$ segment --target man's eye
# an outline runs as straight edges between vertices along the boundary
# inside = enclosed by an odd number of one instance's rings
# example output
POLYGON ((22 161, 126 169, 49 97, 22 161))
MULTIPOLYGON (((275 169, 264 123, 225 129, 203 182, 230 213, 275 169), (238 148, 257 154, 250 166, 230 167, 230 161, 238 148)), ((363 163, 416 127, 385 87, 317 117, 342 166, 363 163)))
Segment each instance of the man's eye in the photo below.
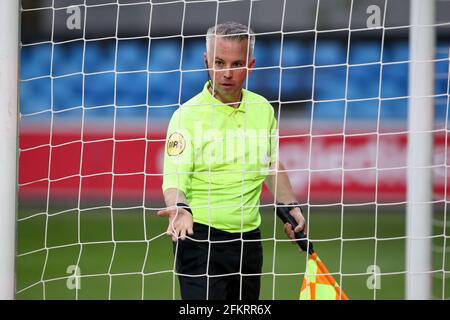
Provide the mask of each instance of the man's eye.
POLYGON ((243 64, 241 63, 236 63, 235 62, 234 67, 239 68, 243 67, 243 64))
POLYGON ((215 64, 218 66, 222 66, 223 64, 224 63, 220 61, 216 61, 215 64))

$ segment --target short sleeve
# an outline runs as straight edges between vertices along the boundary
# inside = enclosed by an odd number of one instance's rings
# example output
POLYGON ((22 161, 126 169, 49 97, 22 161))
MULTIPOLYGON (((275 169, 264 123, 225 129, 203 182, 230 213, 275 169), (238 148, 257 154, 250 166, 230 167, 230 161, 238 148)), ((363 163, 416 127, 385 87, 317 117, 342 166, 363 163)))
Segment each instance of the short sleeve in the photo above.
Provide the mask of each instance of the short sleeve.
POLYGON ((277 121, 272 113, 270 117, 271 117, 270 122, 270 133, 269 142, 270 146, 269 150, 270 168, 274 168, 274 167, 278 162, 278 153, 279 135, 277 125, 277 121))
POLYGON ((163 182, 162 187, 163 192, 170 188, 176 188, 187 194, 190 186, 191 179, 193 168, 193 151, 191 135, 189 129, 189 122, 185 114, 178 109, 172 116, 167 130, 164 154, 163 182))

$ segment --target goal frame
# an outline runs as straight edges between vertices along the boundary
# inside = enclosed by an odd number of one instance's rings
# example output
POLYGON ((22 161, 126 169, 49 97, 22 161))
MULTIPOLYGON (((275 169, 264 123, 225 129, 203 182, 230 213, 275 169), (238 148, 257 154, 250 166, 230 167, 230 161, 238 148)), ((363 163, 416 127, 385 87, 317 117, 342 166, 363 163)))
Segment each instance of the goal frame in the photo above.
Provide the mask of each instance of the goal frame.
POLYGON ((435 53, 436 40, 435 21, 435 0, 424 1, 418 0, 411 0, 409 46, 410 55, 409 70, 408 140, 407 161, 407 185, 406 244, 406 300, 432 300, 432 247, 433 183, 433 137, 434 115, 434 83, 435 71, 433 62, 435 53))
MULTIPOLYGON (((432 299, 432 261, 431 257, 432 245, 433 157, 433 120, 434 70, 433 66, 435 42, 435 0, 410 0, 411 9, 410 13, 409 66, 409 100, 407 185, 406 266, 406 299, 432 299)), ((17 231, 19 142, 18 137, 20 53, 20 0, 0 0, 0 31, 3 41, 0 53, 0 122, 0 175, 2 179, 0 186, 0 266, 0 299, 15 299, 16 277, 15 268, 17 231)))
POLYGON ((0 4, 0 31, 3 42, 0 55, 0 100, 0 174, 2 181, 0 185, 0 288, 0 300, 15 299, 15 270, 16 236, 16 220, 18 200, 17 192, 18 128, 18 92, 19 56, 19 38, 20 22, 19 0, 2 0, 0 4))

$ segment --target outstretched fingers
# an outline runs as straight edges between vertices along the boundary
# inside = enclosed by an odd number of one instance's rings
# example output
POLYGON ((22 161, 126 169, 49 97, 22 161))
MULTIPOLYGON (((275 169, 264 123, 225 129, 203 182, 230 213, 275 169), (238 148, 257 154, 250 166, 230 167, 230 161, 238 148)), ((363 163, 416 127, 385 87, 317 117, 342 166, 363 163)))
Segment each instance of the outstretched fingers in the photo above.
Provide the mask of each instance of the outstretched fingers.
POLYGON ((167 226, 166 234, 171 237, 172 241, 176 242, 178 239, 185 240, 187 235, 193 235, 193 226, 192 219, 191 215, 187 212, 187 214, 182 214, 178 217, 179 210, 185 210, 175 207, 170 207, 165 209, 164 209, 157 212, 157 215, 163 217, 168 217, 169 219, 168 228, 167 226))
POLYGON ((171 218, 176 212, 176 209, 172 208, 169 207, 169 208, 164 209, 157 212, 157 215, 161 217, 167 217, 171 218))

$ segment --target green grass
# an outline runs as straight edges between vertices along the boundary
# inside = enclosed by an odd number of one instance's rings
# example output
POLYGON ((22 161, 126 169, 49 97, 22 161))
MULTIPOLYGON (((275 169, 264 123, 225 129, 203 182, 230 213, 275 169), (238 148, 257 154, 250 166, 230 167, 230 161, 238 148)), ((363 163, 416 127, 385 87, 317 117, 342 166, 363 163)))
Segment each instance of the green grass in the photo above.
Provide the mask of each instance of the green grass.
MULTIPOLYGON (((173 258, 171 241, 165 234, 167 220, 156 216, 154 212, 139 210, 117 210, 103 209, 83 211, 80 215, 77 210, 61 214, 32 216, 36 211, 20 210, 20 220, 18 224, 17 299, 180 299, 177 280, 173 273, 173 258), (80 290, 68 289, 67 282, 72 283, 67 268, 78 264, 81 276, 81 286, 80 290)), ((404 299, 405 243, 405 216, 397 211, 378 211, 377 219, 373 209, 353 211, 346 210, 342 220, 339 207, 326 210, 311 210, 309 222, 309 233, 317 252, 330 271, 338 273, 335 277, 350 299, 404 299), (377 290, 368 289, 367 284, 370 279, 368 268, 375 263, 383 275, 378 278, 381 287, 377 290)), ((298 299, 299 290, 305 269, 306 254, 298 252, 297 246, 287 242, 280 224, 271 212, 265 211, 263 215, 262 229, 264 253, 261 299, 298 299)), ((450 298, 450 280, 445 278, 445 292, 443 292, 443 256, 446 250, 433 253, 433 268, 438 271, 433 276, 433 293, 436 298, 450 298)), ((434 239, 434 246, 443 248, 443 234, 449 235, 449 230, 437 225, 434 229, 434 234, 439 236, 434 239)), ((445 257, 445 271, 450 269, 450 257, 445 257)))

